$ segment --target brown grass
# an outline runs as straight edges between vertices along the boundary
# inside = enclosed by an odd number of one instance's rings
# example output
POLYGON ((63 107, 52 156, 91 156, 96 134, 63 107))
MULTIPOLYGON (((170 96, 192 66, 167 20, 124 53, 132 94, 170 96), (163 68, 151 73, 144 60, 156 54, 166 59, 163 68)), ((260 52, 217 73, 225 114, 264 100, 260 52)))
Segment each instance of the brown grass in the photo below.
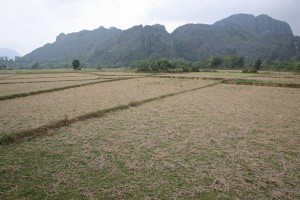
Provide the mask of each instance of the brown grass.
POLYGON ((35 129, 39 127, 64 118, 65 115, 72 118, 96 111, 115 107, 121 105, 126 105, 132 102, 148 99, 166 94, 173 93, 200 87, 213 83, 212 81, 190 80, 177 80, 157 78, 146 78, 142 79, 126 80, 122 81, 98 84, 76 88, 50 93, 25 97, 27 98, 9 100, 0 102, 0 107, 1 111, 0 116, 0 132, 6 135, 12 132, 17 132, 29 129, 35 129))
POLYGON ((221 82, 227 84, 245 85, 261 86, 274 87, 279 87, 296 88, 300 88, 300 84, 296 83, 284 83, 280 82, 266 81, 257 80, 245 79, 226 79, 221 82))
POLYGON ((0 84, 10 84, 27 83, 35 83, 52 82, 58 82, 75 81, 85 81, 96 80, 100 78, 101 77, 95 76, 91 76, 89 77, 80 77, 64 78, 66 77, 58 78, 42 78, 24 79, 8 79, 10 80, 4 79, 0 80, 0 84))
POLYGON ((295 77, 295 76, 293 77, 249 77, 248 79, 259 81, 268 82, 280 83, 291 84, 300 84, 300 75, 299 77, 295 77))
POLYGON ((300 195, 300 154, 299 147, 300 143, 299 130, 300 110, 299 106, 300 93, 299 89, 229 85, 224 84, 178 95, 110 114, 105 117, 72 124, 57 131, 52 135, 9 146, 0 146, 0 167, 3 180, 0 184, 0 196, 4 199, 13 196, 17 198, 35 197, 40 199, 51 198, 56 199, 60 198, 117 199, 262 199, 298 199, 300 195))
POLYGON ((159 100, 181 94, 197 90, 214 86, 221 83, 215 83, 197 88, 195 88, 178 92, 166 94, 160 96, 147 99, 139 101, 132 101, 127 105, 122 105, 102 110, 100 110, 89 113, 83 115, 77 116, 71 119, 65 113, 64 119, 56 121, 54 121, 49 124, 44 125, 35 129, 30 129, 18 132, 0 137, 0 145, 5 145, 13 143, 22 141, 24 138, 49 135, 49 133, 53 133, 54 130, 76 123, 80 121, 85 121, 94 118, 99 118, 103 117, 107 114, 112 112, 119 111, 130 108, 131 107, 136 107, 150 102, 159 100))
POLYGON ((250 74, 234 72, 230 71, 221 70, 217 72, 200 72, 192 73, 172 74, 158 74, 155 76, 165 76, 174 77, 189 78, 187 77, 196 78, 209 78, 230 79, 249 79, 268 82, 267 81, 279 83, 294 83, 299 84, 300 75, 298 74, 289 73, 283 72, 271 72, 265 73, 261 72, 257 74, 250 74))
POLYGON ((86 73, 39 73, 35 74, 29 73, 25 73, 27 74, 18 74, 10 75, 12 76, 5 79, 20 79, 24 80, 29 79, 41 79, 54 78, 58 79, 59 78, 72 78, 70 77, 77 78, 87 78, 92 76, 96 76, 94 74, 86 73))
POLYGON ((88 85, 88 84, 104 82, 109 81, 105 79, 101 80, 97 79, 98 80, 80 81, 69 81, 63 82, 65 81, 53 82, 46 82, 34 83, 30 83, 6 84, 0 84, 0 91, 1 93, 0 100, 9 99, 37 94, 39 94, 47 92, 61 90, 74 87, 78 87, 82 85, 88 85))

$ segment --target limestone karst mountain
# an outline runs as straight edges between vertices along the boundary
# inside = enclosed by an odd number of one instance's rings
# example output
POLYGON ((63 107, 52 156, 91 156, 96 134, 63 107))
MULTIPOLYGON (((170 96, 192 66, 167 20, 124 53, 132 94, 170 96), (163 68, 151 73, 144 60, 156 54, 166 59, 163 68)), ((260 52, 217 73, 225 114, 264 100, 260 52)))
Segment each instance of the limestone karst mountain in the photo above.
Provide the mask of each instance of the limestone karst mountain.
POLYGON ((272 18, 266 15, 260 15, 256 17, 248 14, 236 14, 210 25, 200 24, 187 24, 177 28, 172 33, 168 33, 163 25, 144 26, 140 25, 126 30, 121 30, 113 27, 108 29, 103 27, 90 31, 85 30, 75 33, 66 34, 62 33, 58 35, 54 43, 43 46, 24 56, 21 60, 26 63, 36 61, 42 64, 52 63, 59 64, 67 63, 76 58, 90 65, 105 66, 128 66, 133 64, 138 61, 146 59, 151 60, 163 58, 182 58, 191 61, 199 60, 202 58, 218 55, 238 55, 250 60, 258 58, 272 60, 294 60, 300 58, 300 36, 294 36, 290 27, 287 23, 272 18))

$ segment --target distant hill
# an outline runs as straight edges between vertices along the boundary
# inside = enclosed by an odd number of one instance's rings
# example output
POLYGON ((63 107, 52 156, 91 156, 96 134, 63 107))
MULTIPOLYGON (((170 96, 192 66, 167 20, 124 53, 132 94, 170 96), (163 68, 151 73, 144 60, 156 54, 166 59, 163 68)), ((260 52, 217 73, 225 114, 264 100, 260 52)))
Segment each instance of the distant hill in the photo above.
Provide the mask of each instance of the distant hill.
POLYGON ((294 36, 290 27, 287 23, 272 18, 266 15, 260 15, 256 17, 248 14, 236 14, 210 25, 200 24, 187 24, 177 28, 172 34, 168 33, 163 25, 144 26, 140 25, 126 30, 122 30, 115 28, 111 28, 107 29, 103 27, 90 31, 85 30, 75 33, 66 34, 62 33, 57 37, 55 42, 37 49, 23 57, 21 61, 28 63, 35 61, 42 63, 54 63, 58 64, 69 63, 76 58, 89 65, 106 66, 127 66, 144 59, 151 60, 162 58, 182 58, 191 61, 195 61, 199 59, 216 55, 239 55, 251 60, 258 58, 272 60, 293 60, 300 59, 300 37, 294 36))
POLYGON ((285 22, 276 20, 266 15, 255 16, 246 14, 236 14, 217 22, 212 25, 194 24, 187 24, 176 29, 172 34, 173 40, 177 49, 178 56, 190 60, 195 60, 214 55, 225 55, 236 54, 244 57, 248 59, 255 59, 259 58, 271 60, 280 60, 299 59, 300 53, 299 49, 300 45, 300 37, 295 37, 292 32, 290 26, 285 22))
POLYGON ((15 59, 16 56, 20 56, 20 54, 14 50, 6 48, 0 48, 0 57, 8 57, 8 59, 15 59))

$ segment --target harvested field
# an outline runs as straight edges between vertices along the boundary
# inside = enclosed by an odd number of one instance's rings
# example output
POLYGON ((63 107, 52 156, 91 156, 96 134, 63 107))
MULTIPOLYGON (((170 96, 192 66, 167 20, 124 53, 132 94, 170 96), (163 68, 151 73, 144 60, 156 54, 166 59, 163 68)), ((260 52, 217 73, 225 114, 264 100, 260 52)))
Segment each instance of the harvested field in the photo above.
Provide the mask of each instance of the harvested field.
POLYGON ((300 84, 300 75, 299 78, 295 77, 286 78, 284 77, 250 77, 246 79, 248 79, 260 81, 266 82, 281 83, 286 83, 290 84, 288 83, 300 84))
MULTIPOLYGON (((95 79, 97 80, 78 81, 63 81, 49 82, 29 83, 8 84, 0 84, 0 96, 3 96, 15 94, 27 92, 31 92, 35 91, 44 90, 55 88, 65 87, 67 86, 78 85, 87 83, 98 82, 102 80, 100 79, 95 79)), ((105 80, 104 78, 103 81, 105 80)))
POLYGON ((62 78, 77 77, 79 78, 84 77, 88 77, 93 76, 93 74, 87 73, 77 72, 79 73, 48 73, 50 74, 44 73, 35 73, 29 74, 31 73, 19 74, 14 74, 14 76, 8 78, 11 79, 31 79, 48 78, 62 78))
MULTIPOLYGON (((223 84, 170 97, 118 112, 109 114, 105 117, 77 123, 56 131, 50 136, 37 138, 14 145, 0 146, 0 167, 2 179, 0 186, 0 199, 14 198, 57 199, 63 198, 74 199, 84 198, 89 199, 300 199, 300 193, 300 125, 300 93, 299 89, 227 85, 223 84)), ((141 86, 148 90, 147 85, 155 85, 159 80, 145 79, 141 86)), ((176 78, 175 82, 192 82, 176 78)), ((159 78, 163 87, 166 83, 159 78)), ((111 99, 101 99, 106 101, 111 99)))
POLYGON ((99 75, 99 78, 104 79, 113 79, 128 78, 142 78, 147 76, 137 75, 130 75, 118 76, 106 75, 102 76, 104 75, 99 75))
POLYGON ((280 82, 280 80, 284 81, 285 82, 289 81, 294 82, 299 81, 300 77, 300 75, 291 73, 278 72, 266 73, 260 73, 256 74, 250 73, 243 73, 233 72, 223 71, 220 71, 216 72, 197 72, 193 73, 173 74, 165 74, 167 73, 160 74, 156 74, 159 76, 164 76, 181 77, 185 77, 214 78, 218 78, 231 79, 235 78, 240 79, 253 79, 271 81, 275 81, 280 82))
POLYGON ((118 72, 111 71, 107 71, 103 70, 105 71, 93 72, 90 73, 92 74, 96 74, 102 76, 141 76, 150 75, 147 73, 141 73, 129 72, 119 71, 121 72, 116 71, 118 72))
POLYGON ((222 80, 222 83, 228 84, 245 85, 259 86, 274 87, 279 87, 296 88, 300 88, 300 84, 296 83, 288 83, 272 81, 257 80, 247 79, 226 79, 222 80))
POLYGON ((7 83, 20 83, 37 82, 48 82, 65 81, 79 81, 90 80, 94 80, 100 78, 99 76, 95 75, 91 75, 89 76, 82 76, 58 77, 50 77, 44 78, 46 77, 34 78, 14 78, 0 79, 0 84, 7 83))
POLYGON ((4 73, 6 74, 0 74, 0 81, 2 79, 6 79, 12 77, 17 75, 15 74, 10 74, 6 73, 8 74, 4 73))
POLYGON ((214 83, 214 81, 165 79, 159 78, 140 78, 138 79, 126 80, 92 85, 55 92, 36 95, 18 99, 6 100, 0 102, 0 131, 1 135, 5 135, 19 131, 36 128, 54 121, 70 118, 96 111, 122 105, 126 105, 132 102, 139 101, 175 92, 187 90, 200 87, 214 83))

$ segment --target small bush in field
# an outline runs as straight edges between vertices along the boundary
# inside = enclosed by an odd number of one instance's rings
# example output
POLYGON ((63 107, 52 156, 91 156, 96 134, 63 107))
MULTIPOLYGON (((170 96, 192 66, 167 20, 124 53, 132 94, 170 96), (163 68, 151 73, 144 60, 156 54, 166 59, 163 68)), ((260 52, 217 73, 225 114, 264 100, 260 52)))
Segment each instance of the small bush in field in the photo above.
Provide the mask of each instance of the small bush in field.
POLYGON ((257 73, 257 70, 256 69, 252 69, 246 68, 247 69, 243 69, 242 72, 243 73, 257 73))

